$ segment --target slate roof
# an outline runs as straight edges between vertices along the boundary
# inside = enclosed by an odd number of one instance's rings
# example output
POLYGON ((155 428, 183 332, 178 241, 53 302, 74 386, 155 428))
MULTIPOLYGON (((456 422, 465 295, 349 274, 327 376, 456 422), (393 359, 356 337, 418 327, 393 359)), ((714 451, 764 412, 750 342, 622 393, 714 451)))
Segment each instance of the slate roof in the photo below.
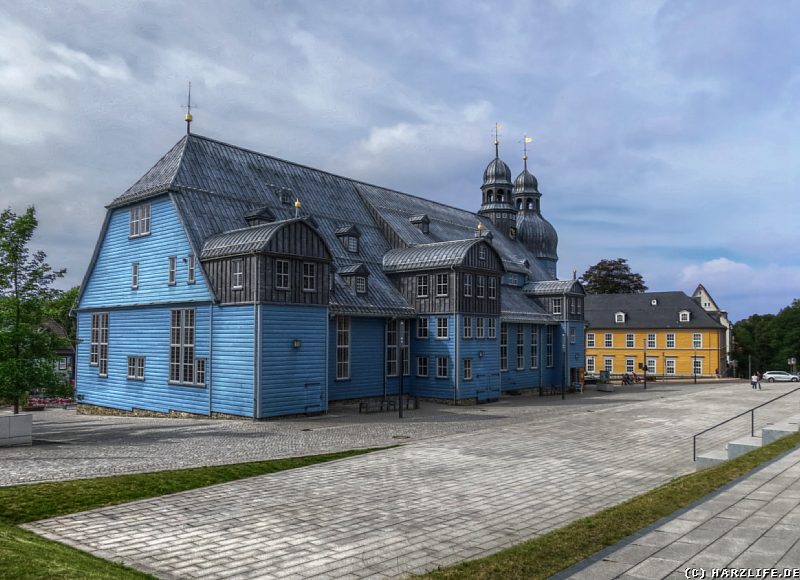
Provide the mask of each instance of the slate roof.
POLYGON ((395 272, 428 269, 436 269, 459 265, 463 263, 469 250, 474 246, 482 242, 480 238, 465 239, 419 245, 401 249, 390 250, 383 256, 383 268, 385 272, 395 272))
MULTIPOLYGON (((403 246, 472 240, 479 221, 490 232, 495 226, 487 219, 474 213, 418 197, 339 176, 193 134, 184 137, 146 174, 107 207, 117 208, 162 195, 169 195, 176 207, 197 255, 211 237, 247 227, 245 216, 254 210, 268 208, 278 222, 295 218, 295 208, 285 202, 286 195, 302 200, 302 214, 313 216, 315 226, 331 250, 336 267, 360 260, 370 272, 369 293, 358 296, 337 274, 331 300, 331 311, 380 316, 413 316, 414 312, 383 270, 383 257, 392 249, 381 228, 388 227, 403 246), (358 254, 349 253, 336 237, 336 231, 353 225, 361 234, 358 254), (424 234, 409 218, 425 214, 430 219, 429 232, 424 234)), ((547 280, 550 275, 536 262, 536 257, 521 244, 498 234, 490 244, 506 266, 520 266, 528 261, 527 274, 531 280, 547 280)))
POLYGON ((548 280, 528 283, 523 288, 524 292, 529 295, 536 296, 544 296, 569 293, 585 294, 582 286, 575 280, 548 280))
POLYGON ((655 292, 632 294, 620 294, 586 295, 584 302, 584 316, 589 328, 671 329, 694 328, 705 328, 722 329, 721 324, 715 320, 695 301, 684 293, 679 291, 671 292, 655 292), (679 313, 682 309, 690 312, 690 320, 686 322, 679 322, 679 313), (621 311, 626 314, 624 323, 616 323, 614 314, 621 311), (657 299, 657 305, 653 306, 650 301, 657 299))
POLYGON ((207 239, 204 244, 200 255, 201 259, 205 259, 262 252, 266 249, 273 235, 284 226, 295 221, 303 220, 284 220, 267 224, 234 230, 213 236, 207 239))
POLYGON ((517 287, 500 285, 501 303, 501 317, 504 321, 541 324, 546 323, 554 324, 560 322, 560 317, 548 313, 540 306, 525 294, 521 288, 517 287))

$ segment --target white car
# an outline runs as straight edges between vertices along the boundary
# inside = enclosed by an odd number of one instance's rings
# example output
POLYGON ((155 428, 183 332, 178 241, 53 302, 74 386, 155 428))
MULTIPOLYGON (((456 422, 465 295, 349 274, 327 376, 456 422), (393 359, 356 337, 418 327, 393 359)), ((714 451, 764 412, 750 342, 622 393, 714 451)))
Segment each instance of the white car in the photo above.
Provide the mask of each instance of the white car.
POLYGON ((798 382, 800 380, 797 376, 787 372, 783 371, 768 371, 763 374, 763 379, 769 382, 784 381, 798 382))

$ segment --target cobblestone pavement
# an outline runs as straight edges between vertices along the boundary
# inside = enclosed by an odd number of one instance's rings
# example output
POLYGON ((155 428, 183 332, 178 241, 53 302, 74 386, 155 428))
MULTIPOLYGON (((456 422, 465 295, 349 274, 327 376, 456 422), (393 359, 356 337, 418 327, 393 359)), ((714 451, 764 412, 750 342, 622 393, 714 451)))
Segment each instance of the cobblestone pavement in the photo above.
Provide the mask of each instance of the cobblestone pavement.
POLYGON ((781 574, 788 569, 797 577, 800 573, 800 449, 791 452, 759 469, 719 492, 711 494, 689 509, 672 516, 602 552, 555 577, 582 580, 600 580, 616 578, 659 579, 714 578, 713 570, 728 569, 729 578, 732 571, 748 569, 753 572, 774 569, 781 574))
MULTIPOLYGON (((538 398, 526 405, 523 396, 485 409, 496 420, 462 421, 464 433, 418 436, 408 445, 363 456, 38 522, 27 527, 45 536, 165 578, 224 578, 399 577, 489 554, 639 494, 691 470, 691 434, 789 388, 779 385, 759 394, 743 383, 688 386, 664 385, 594 397, 580 395, 566 402, 554 401, 537 404, 538 398)), ((483 416, 482 408, 456 409, 458 415, 483 416)))

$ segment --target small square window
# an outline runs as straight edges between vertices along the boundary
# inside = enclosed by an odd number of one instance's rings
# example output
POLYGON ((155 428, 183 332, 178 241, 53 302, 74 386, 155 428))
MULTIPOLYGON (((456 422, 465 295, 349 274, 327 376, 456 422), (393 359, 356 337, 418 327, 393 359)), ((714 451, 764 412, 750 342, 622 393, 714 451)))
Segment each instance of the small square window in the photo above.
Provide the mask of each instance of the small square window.
POLYGON ((356 276, 356 292, 359 294, 365 294, 367 290, 366 283, 366 278, 363 276, 356 276))
POLYGON ((625 313, 620 312, 615 314, 615 322, 618 323, 624 323, 625 321, 625 313))

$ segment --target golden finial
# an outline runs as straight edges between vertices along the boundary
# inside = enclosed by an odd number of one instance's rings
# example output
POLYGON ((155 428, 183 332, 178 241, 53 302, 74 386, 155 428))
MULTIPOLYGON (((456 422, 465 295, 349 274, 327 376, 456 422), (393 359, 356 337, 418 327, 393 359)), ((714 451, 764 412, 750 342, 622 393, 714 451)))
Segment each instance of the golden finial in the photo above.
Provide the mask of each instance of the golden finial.
POLYGON ((477 225, 478 232, 479 231, 483 231, 484 227, 484 225, 483 224, 479 222, 477 225))
POLYGON ((532 138, 527 136, 528 135, 524 135, 522 140, 523 144, 524 156, 523 154, 524 167, 527 171, 527 162, 528 158, 527 151, 527 144, 532 142, 532 138))
POLYGON ((297 218, 299 217, 300 209, 302 206, 301 202, 298 197, 294 202, 295 212, 295 217, 297 218))

